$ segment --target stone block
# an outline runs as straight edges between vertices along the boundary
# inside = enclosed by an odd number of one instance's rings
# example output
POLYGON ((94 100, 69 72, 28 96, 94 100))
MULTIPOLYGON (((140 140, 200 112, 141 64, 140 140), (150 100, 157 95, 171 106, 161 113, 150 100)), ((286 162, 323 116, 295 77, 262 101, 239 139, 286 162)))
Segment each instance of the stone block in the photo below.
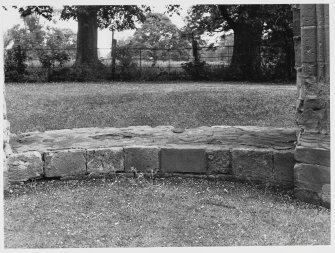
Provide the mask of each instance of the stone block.
POLYGON ((206 159, 205 150, 201 148, 187 147, 178 147, 174 148, 162 148, 161 153, 161 166, 162 172, 171 172, 192 173, 206 173, 206 159))
POLYGON ((302 163, 297 163, 294 168, 294 180, 295 188, 299 190, 306 190, 317 193, 317 194, 321 194, 322 191, 322 187, 326 184, 330 184, 330 167, 323 166, 319 165, 308 164, 302 163))
POLYGON ((44 154, 44 158, 45 162, 44 167, 45 177, 58 177, 76 175, 81 175, 86 173, 86 159, 84 150, 67 150, 63 151, 58 151, 48 152, 44 154))
POLYGON ((324 205, 328 207, 330 207, 331 199, 331 188, 330 184, 324 184, 322 188, 321 195, 321 197, 320 195, 323 205, 324 205))
POLYGON ((310 164, 314 164, 331 167, 330 166, 330 151, 329 149, 317 148, 305 147, 301 146, 297 146, 295 150, 295 158, 298 162, 310 164))
POLYGON ((317 69, 317 65, 314 61, 314 63, 305 63, 303 60, 304 60, 302 55, 302 65, 303 82, 307 89, 315 88, 316 84, 317 85, 316 81, 317 69))
POLYGON ((152 170, 156 171, 155 170, 159 169, 159 158, 160 148, 153 146, 135 146, 131 147, 125 147, 124 149, 125 163, 125 171, 127 172, 131 172, 132 167, 141 172, 149 172, 152 170))
POLYGON ((317 133, 319 130, 320 122, 321 122, 326 115, 325 116, 326 111, 325 109, 315 110, 310 109, 306 109, 299 117, 297 120, 298 125, 299 125, 303 126, 306 131, 310 131, 315 130, 317 133))
POLYGON ((3 188, 5 191, 8 190, 8 168, 6 156, 5 152, 3 152, 3 188))
POLYGON ((10 122, 7 120, 3 120, 3 143, 9 143, 10 137, 10 122))
POLYGON ((18 154, 12 154, 7 160, 8 178, 9 182, 15 182, 26 181, 30 179, 39 177, 43 176, 43 166, 42 157, 40 153, 36 151, 27 152, 18 154))
POLYGON ((267 182, 273 182, 273 156, 272 151, 266 150, 244 149, 232 149, 232 174, 238 179, 254 181, 267 182))
POLYGON ((9 143, 4 143, 3 148, 5 157, 8 157, 13 154, 13 152, 9 143))
POLYGON ((300 5, 300 9, 301 17, 300 15, 301 22, 301 26, 315 26, 316 24, 316 5, 314 4, 302 4, 300 5))
POLYGON ((316 45, 317 39, 316 34, 317 36, 317 31, 316 27, 302 27, 301 32, 301 36, 303 39, 301 40, 302 54, 302 62, 307 63, 312 63, 316 62, 317 56, 317 50, 316 45))
POLYGON ((228 149, 212 148, 206 150, 207 169, 207 173, 210 174, 227 174, 231 173, 231 157, 230 150, 228 149))
POLYGON ((294 168, 296 161, 294 157, 294 152, 293 150, 291 151, 274 151, 273 155, 274 159, 274 169, 273 173, 274 177, 273 179, 275 184, 282 186, 284 186, 289 188, 293 188, 294 186, 294 168))
POLYGON ((114 147, 110 148, 88 149, 86 153, 87 159, 87 172, 90 173, 92 172, 97 173, 110 173, 118 171, 124 171, 124 159, 123 148, 121 147, 114 147))

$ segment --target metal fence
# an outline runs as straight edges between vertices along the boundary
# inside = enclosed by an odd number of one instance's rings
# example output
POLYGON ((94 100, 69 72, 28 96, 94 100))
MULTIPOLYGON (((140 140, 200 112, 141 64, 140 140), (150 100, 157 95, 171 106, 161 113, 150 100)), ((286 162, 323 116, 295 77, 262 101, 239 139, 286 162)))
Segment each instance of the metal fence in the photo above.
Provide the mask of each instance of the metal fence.
MULTIPOLYGON (((175 78, 173 79, 183 78, 186 74, 183 65, 196 59, 200 62, 206 62, 206 68, 213 73, 217 70, 218 73, 230 65, 232 58, 234 46, 230 45, 215 47, 203 47, 199 46, 184 48, 173 49, 153 48, 136 48, 128 46, 116 46, 116 42, 111 48, 97 48, 98 56, 101 62, 106 66, 107 75, 113 79, 117 79, 149 77, 155 81, 155 78, 164 76, 168 79, 175 78)), ((27 57, 26 63, 27 65, 27 71, 39 69, 39 72, 49 73, 55 70, 65 67, 70 67, 75 63, 76 55, 76 48, 58 49, 40 49, 36 48, 34 49, 25 49, 27 57), (62 55, 66 55, 65 60, 59 61, 62 55), (48 60, 51 61, 47 67, 45 63, 48 60)), ((277 60, 272 57, 283 58, 284 53, 279 50, 276 54, 271 53, 271 64, 275 64, 277 60)), ((268 51, 260 48, 263 53, 262 57, 266 63, 267 55, 263 55, 268 51)))
MULTIPOLYGON (((131 56, 132 62, 141 68, 151 68, 155 67, 172 69, 177 68, 181 68, 181 64, 194 60, 194 57, 192 52, 193 48, 168 49, 154 48, 128 48, 128 52, 131 56)), ((199 60, 206 61, 209 65, 216 66, 229 66, 233 51, 233 46, 228 46, 222 47, 198 47, 199 60)), ((69 56, 69 60, 61 64, 56 59, 52 67, 56 68, 59 67, 67 67, 72 66, 75 60, 76 50, 75 48, 69 49, 37 49, 25 49, 27 56, 27 66, 33 68, 42 68, 43 66, 39 52, 44 50, 46 54, 54 55, 61 52, 65 52, 69 56)), ((112 61, 112 55, 111 48, 97 48, 100 61, 107 66, 110 66, 112 61)), ((116 56, 116 66, 120 66, 120 56, 116 56)))

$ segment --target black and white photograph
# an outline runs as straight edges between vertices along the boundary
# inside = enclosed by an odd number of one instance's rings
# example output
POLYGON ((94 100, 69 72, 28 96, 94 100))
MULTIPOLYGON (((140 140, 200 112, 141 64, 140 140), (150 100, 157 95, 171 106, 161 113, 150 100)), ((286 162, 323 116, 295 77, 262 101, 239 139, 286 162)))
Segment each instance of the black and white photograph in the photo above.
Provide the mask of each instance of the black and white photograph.
POLYGON ((303 251, 313 249, 329 252, 333 244, 331 216, 331 85, 330 57, 333 52, 330 33, 334 6, 330 1, 267 2, 263 1, 82 1, 17 1, 1 1, 0 12, 0 27, 2 32, 0 47, 2 131, 1 196, 2 246, 5 250, 28 249, 79 249, 178 250, 267 250, 303 251))

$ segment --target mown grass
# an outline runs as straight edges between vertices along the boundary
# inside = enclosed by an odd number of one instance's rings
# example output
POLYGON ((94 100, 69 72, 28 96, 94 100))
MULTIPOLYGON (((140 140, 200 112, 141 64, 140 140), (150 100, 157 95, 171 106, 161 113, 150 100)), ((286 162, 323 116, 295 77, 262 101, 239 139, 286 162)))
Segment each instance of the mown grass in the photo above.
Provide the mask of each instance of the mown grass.
POLYGON ((99 179, 88 181, 64 181, 32 182, 20 185, 12 185, 10 194, 6 195, 4 208, 5 248, 104 247, 212 246, 263 245, 330 245, 330 210, 302 203, 291 198, 290 192, 276 192, 272 190, 242 183, 175 178, 157 179, 153 182, 119 177, 115 179, 99 179))
POLYGON ((124 127, 132 125, 172 125, 176 127, 192 128, 207 125, 251 125, 281 127, 295 127, 294 105, 296 100, 295 95, 295 85, 278 85, 211 83, 118 83, 72 83, 28 84, 6 84, 6 98, 9 122, 11 122, 11 132, 15 133, 22 132, 84 127, 124 127))

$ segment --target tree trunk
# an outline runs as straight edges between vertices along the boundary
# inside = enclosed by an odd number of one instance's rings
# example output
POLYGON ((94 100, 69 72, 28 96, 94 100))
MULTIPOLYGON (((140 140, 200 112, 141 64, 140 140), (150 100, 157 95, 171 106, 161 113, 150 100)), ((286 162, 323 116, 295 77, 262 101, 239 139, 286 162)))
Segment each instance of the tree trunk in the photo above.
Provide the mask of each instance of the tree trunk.
POLYGON ((87 12, 77 12, 78 25, 77 42, 77 46, 76 59, 75 66, 87 66, 93 68, 97 67, 99 63, 97 51, 97 34, 98 30, 97 23, 97 13, 95 9, 91 10, 87 9, 87 12))
POLYGON ((261 39, 262 32, 261 28, 257 29, 246 23, 236 24, 234 28, 234 46, 232 58, 230 66, 230 73, 238 80, 247 80, 256 81, 261 78, 261 72, 260 68, 261 64, 261 59, 259 47, 259 43, 261 39))

